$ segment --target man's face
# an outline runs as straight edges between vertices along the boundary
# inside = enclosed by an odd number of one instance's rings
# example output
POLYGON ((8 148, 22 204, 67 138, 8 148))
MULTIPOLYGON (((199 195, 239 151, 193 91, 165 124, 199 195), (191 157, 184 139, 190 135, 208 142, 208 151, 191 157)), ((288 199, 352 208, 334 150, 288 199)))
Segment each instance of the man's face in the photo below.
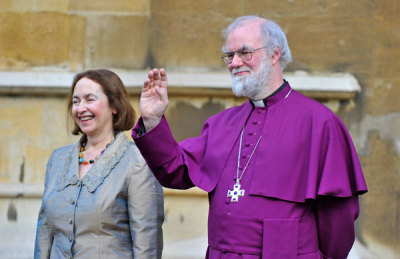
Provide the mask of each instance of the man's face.
MULTIPOLYGON (((238 28, 231 32, 227 38, 226 45, 227 50, 231 52, 240 51, 248 51, 263 47, 264 45, 262 38, 260 34, 260 30, 259 23, 254 22, 242 26, 238 28)), ((232 61, 227 67, 234 76, 244 76, 249 74, 249 72, 232 72, 236 68, 246 67, 252 71, 256 73, 261 63, 266 50, 262 49, 252 53, 252 59, 248 61, 244 61, 237 56, 239 55, 235 55, 232 61)))
MULTIPOLYGON (((232 77, 232 88, 235 95, 240 96, 244 95, 252 99, 256 99, 261 94, 265 87, 271 70, 271 61, 266 54, 266 49, 264 48, 252 53, 251 59, 246 61, 246 60, 241 59, 236 53, 232 60, 228 65, 228 69, 230 70, 232 77)), ((249 51, 263 47, 264 47, 264 43, 260 34, 260 28, 258 23, 250 23, 236 29, 230 33, 227 39, 226 44, 227 51, 231 52, 240 51, 249 51)))

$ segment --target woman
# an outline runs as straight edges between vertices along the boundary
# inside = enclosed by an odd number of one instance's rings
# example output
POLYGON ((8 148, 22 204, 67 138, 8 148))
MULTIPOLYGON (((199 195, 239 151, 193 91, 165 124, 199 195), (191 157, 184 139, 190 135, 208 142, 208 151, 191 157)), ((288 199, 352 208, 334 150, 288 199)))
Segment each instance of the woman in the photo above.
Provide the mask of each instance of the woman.
POLYGON ((162 246, 162 224, 164 217, 162 188, 150 171, 134 143, 130 141, 122 131, 131 129, 134 124, 134 111, 129 102, 126 90, 120 78, 113 72, 106 70, 90 70, 77 75, 74 79, 68 109, 74 121, 73 135, 83 134, 78 142, 55 150, 52 154, 47 165, 44 194, 38 219, 34 258, 161 258, 162 246))

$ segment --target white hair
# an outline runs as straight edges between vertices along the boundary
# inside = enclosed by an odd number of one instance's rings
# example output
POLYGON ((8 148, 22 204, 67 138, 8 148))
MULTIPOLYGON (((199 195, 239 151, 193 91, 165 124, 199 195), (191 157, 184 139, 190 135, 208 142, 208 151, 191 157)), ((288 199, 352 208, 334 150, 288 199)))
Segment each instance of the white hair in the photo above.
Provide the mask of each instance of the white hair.
MULTIPOLYGON (((234 21, 225 29, 222 32, 222 37, 226 40, 229 34, 234 30, 246 24, 253 22, 260 22, 260 32, 262 36, 267 51, 271 56, 278 49, 280 49, 281 53, 280 63, 282 71, 288 63, 292 61, 291 51, 288 45, 287 39, 285 34, 277 23, 260 17, 258 16, 252 15, 250 16, 243 16, 239 17, 234 21)), ((225 46, 222 48, 225 49, 225 46)))

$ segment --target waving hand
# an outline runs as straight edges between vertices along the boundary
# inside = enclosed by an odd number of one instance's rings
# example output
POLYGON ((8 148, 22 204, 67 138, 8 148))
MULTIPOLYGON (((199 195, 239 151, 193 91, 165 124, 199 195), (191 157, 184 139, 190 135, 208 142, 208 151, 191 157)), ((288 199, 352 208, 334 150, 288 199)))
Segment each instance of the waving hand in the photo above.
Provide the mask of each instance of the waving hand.
POLYGON ((147 131, 151 130, 153 128, 158 125, 160 121, 168 106, 167 83, 167 77, 165 69, 152 69, 148 74, 148 78, 144 83, 140 99, 140 109, 144 124, 147 131))

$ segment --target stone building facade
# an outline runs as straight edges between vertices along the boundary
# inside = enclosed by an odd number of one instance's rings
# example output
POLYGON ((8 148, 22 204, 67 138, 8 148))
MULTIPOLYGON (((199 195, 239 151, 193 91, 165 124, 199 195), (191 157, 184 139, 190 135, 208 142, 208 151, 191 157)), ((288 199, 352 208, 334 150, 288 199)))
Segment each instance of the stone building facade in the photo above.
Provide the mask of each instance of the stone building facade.
MULTIPOLYGON (((90 68, 109 68, 121 75, 129 90, 132 103, 137 112, 140 87, 150 67, 165 67, 170 73, 170 105, 167 115, 174 134, 179 140, 198 134, 205 119, 223 109, 242 103, 244 99, 234 97, 229 88, 229 75, 220 58, 223 41, 219 32, 239 15, 256 14, 267 17, 279 23, 287 35, 294 59, 284 72, 294 88, 326 104, 345 122, 355 143, 370 192, 361 197, 361 213, 357 223, 357 241, 353 258, 400 258, 400 66, 400 0, 329 1, 325 0, 262 0, 258 1, 234 0, 179 1, 175 0, 115 0, 111 1, 79 0, 0 0, 0 234, 0 258, 31 258, 36 219, 42 191, 46 162, 53 149, 77 140, 69 133, 66 117, 66 96, 74 74, 90 68)), ((165 258, 202 258, 206 243, 206 226, 208 203, 206 194, 198 189, 184 191, 166 190, 165 258)))

